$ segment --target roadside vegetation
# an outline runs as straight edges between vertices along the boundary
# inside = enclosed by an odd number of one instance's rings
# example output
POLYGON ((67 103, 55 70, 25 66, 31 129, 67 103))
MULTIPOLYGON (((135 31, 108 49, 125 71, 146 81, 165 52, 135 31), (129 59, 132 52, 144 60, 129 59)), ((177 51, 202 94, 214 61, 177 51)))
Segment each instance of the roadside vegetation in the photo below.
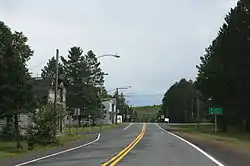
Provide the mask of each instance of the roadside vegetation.
POLYGON ((240 132, 234 128, 230 128, 227 133, 219 131, 215 134, 214 131, 214 125, 212 124, 201 124, 198 128, 195 123, 194 125, 170 125, 166 128, 170 131, 187 139, 195 142, 197 141, 201 141, 209 144, 213 144, 217 146, 219 146, 223 148, 229 148, 234 150, 237 152, 241 152, 250 154, 250 133, 240 132))
POLYGON ((157 115, 161 107, 160 105, 155 105, 151 106, 147 106, 133 107, 133 108, 136 113, 136 118, 137 116, 136 121, 139 122, 155 122, 157 118, 157 115))
POLYGON ((113 95, 108 94, 104 86, 104 73, 100 67, 100 63, 96 54, 91 50, 84 52, 82 48, 78 46, 73 46, 69 48, 68 55, 61 55, 57 61, 55 57, 49 58, 45 66, 38 65, 28 68, 28 62, 36 53, 28 43, 28 38, 21 32, 17 32, 9 28, 4 22, 0 21, 0 100, 0 159, 6 157, 31 151, 45 149, 59 146, 68 142, 88 137, 85 135, 76 135, 73 128, 70 135, 64 133, 64 127, 69 117, 78 124, 82 132, 89 131, 97 131, 99 128, 104 130, 118 126, 116 125, 104 125, 101 128, 97 122, 105 118, 105 113, 102 101, 115 98, 117 102, 117 107, 122 114, 129 114, 131 109, 127 104, 123 94, 117 92, 113 95), (30 69, 36 68, 41 66, 41 77, 35 79, 30 69), (80 122, 87 119, 91 121, 91 128, 86 128, 82 127, 80 122), (49 84, 44 86, 34 84, 38 80, 45 80, 49 84), (58 87, 55 86, 55 82, 58 82, 58 87), (77 107, 78 112, 76 116, 75 112, 77 107), (55 95, 55 89, 57 89, 57 95, 55 95), (58 78, 56 81, 57 75, 58 70, 58 78))
POLYGON ((25 154, 34 152, 35 151, 40 151, 47 150, 63 146, 78 140, 80 140, 88 138, 88 135, 70 135, 72 136, 66 135, 62 135, 57 137, 59 143, 55 145, 47 144, 48 145, 36 144, 31 150, 30 148, 27 141, 21 141, 22 147, 22 149, 17 149, 16 147, 16 143, 13 139, 13 141, 9 140, 1 140, 0 143, 0 161, 6 159, 18 157, 25 154))
POLYGON ((90 132, 95 132, 104 131, 110 129, 115 128, 121 125, 126 125, 126 123, 119 123, 117 124, 111 124, 99 125, 95 126, 83 127, 65 127, 64 130, 65 135, 67 133, 69 135, 76 135, 77 133, 77 129, 79 132, 79 134, 82 134, 90 132))
POLYGON ((224 135, 229 137, 234 134, 230 130, 234 129, 238 133, 243 133, 247 136, 250 131, 250 79, 249 75, 250 65, 249 61, 250 49, 249 50, 250 42, 249 38, 250 34, 249 28, 250 26, 250 17, 249 13, 250 7, 249 2, 245 0, 239 0, 236 7, 232 8, 226 16, 223 24, 220 28, 216 37, 206 49, 203 55, 201 53, 200 64, 197 65, 198 73, 195 80, 191 80, 183 78, 172 85, 166 92, 162 100, 162 107, 158 114, 158 120, 162 114, 163 115, 169 118, 171 123, 190 123, 211 122, 215 122, 215 116, 209 114, 208 108, 220 108, 223 110, 222 114, 217 116, 218 128, 220 132, 224 132, 224 135))
POLYGON ((115 128, 121 125, 126 125, 126 123, 123 124, 111 124, 96 126, 83 127, 79 127, 79 132, 77 135, 77 128, 75 127, 71 127, 71 131, 69 135, 69 131, 67 127, 64 128, 64 134, 60 135, 57 137, 58 141, 58 144, 54 145, 49 144, 45 145, 43 145, 40 143, 33 142, 37 145, 34 145, 33 149, 28 150, 30 149, 29 145, 27 141, 21 141, 23 148, 22 150, 18 149, 16 149, 16 144, 15 140, 9 141, 11 140, 0 140, 0 161, 6 159, 20 156, 21 155, 34 152, 34 151, 38 151, 47 150, 63 146, 79 140, 86 139, 90 136, 89 135, 85 133, 91 132, 96 133, 102 131, 108 130, 114 128, 115 128))

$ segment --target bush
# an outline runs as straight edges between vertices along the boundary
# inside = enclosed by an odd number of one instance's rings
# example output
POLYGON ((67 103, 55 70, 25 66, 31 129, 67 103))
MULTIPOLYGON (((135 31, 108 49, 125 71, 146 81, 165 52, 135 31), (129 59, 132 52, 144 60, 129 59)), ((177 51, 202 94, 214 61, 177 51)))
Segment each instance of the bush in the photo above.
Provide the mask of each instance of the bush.
POLYGON ((54 123, 52 122, 58 121, 58 115, 53 109, 52 103, 47 105, 43 106, 35 112, 33 113, 32 118, 33 124, 29 126, 27 130, 28 136, 28 145, 30 149, 33 149, 34 148, 34 144, 47 145, 54 145, 59 143, 58 139, 54 138, 53 131, 55 126, 53 125, 54 123))
POLYGON ((6 123, 3 128, 0 135, 1 139, 12 140, 16 139, 15 138, 15 131, 14 126, 13 119, 10 115, 10 117, 6 117, 6 123))

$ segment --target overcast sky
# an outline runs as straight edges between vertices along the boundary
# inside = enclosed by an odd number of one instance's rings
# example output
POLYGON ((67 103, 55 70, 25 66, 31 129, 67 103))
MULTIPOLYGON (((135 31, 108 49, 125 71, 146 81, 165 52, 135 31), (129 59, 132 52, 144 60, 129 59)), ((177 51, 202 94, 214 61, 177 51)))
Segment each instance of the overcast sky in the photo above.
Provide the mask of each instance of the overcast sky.
POLYGON ((95 54, 100 55, 107 53, 117 53, 122 57, 118 59, 107 57, 100 59, 102 69, 109 74, 105 79, 105 83, 108 90, 118 87, 130 85, 132 88, 128 90, 123 90, 125 94, 131 94, 127 99, 133 105, 143 105, 160 104, 162 96, 171 85, 182 78, 195 79, 197 72, 195 65, 200 63, 199 57, 204 54, 204 50, 211 42, 215 38, 220 27, 224 21, 224 18, 230 9, 236 5, 237 0, 69 0, 0 0, 0 20, 5 22, 12 30, 21 31, 28 37, 30 45, 35 52, 28 64, 32 72, 36 75, 40 74, 41 69, 46 63, 48 59, 55 55, 55 49, 59 47, 61 56, 67 56, 67 50, 73 46, 79 46, 86 52, 89 50, 93 50, 95 54))

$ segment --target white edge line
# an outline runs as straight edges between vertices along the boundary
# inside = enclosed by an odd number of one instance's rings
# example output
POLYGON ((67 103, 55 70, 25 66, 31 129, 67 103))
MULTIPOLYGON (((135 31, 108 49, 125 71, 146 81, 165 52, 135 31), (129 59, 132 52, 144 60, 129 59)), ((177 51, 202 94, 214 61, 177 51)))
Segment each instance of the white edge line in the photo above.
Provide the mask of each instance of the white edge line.
POLYGON ((134 124, 135 123, 132 123, 130 124, 124 128, 122 129, 125 130, 126 130, 134 124))
POLYGON ((16 166, 21 166, 31 163, 41 160, 51 157, 55 156, 71 151, 87 146, 96 142, 100 139, 101 135, 101 133, 98 133, 97 138, 94 140, 85 144, 75 147, 62 151, 55 153, 45 156, 38 158, 22 163, 15 165, 16 166))
POLYGON ((183 141, 191 146, 198 151, 204 155, 212 161, 219 166, 226 166, 220 162, 210 155, 204 151, 200 148, 188 141, 179 136, 168 131, 164 129, 156 123, 157 126, 162 130, 175 137, 183 141))

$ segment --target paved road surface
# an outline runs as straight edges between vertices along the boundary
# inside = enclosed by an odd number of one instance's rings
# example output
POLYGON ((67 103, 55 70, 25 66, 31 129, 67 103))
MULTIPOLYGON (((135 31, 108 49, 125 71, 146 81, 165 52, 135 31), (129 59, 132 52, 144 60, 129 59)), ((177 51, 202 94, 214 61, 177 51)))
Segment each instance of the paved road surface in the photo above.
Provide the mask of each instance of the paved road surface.
POLYGON ((205 166, 217 166, 212 161, 186 143, 167 133, 162 130, 155 124, 148 124, 147 127, 146 133, 144 137, 136 147, 117 165, 122 166, 141 166, 139 165, 148 166, 205 166))
MULTIPOLYGON (((138 144, 116 165, 121 166, 164 166, 162 165, 171 166, 217 166, 212 161, 192 147, 186 143, 173 136, 168 133, 163 131, 155 124, 146 124, 146 132, 144 136, 138 144)), ((119 152, 137 137, 141 130, 143 124, 134 124, 126 130, 117 129, 109 132, 104 132, 98 142, 88 146, 66 153, 50 158, 38 161, 27 166, 34 166, 32 165, 41 166, 81 166, 85 165, 92 166, 99 166, 106 161, 119 152)))

